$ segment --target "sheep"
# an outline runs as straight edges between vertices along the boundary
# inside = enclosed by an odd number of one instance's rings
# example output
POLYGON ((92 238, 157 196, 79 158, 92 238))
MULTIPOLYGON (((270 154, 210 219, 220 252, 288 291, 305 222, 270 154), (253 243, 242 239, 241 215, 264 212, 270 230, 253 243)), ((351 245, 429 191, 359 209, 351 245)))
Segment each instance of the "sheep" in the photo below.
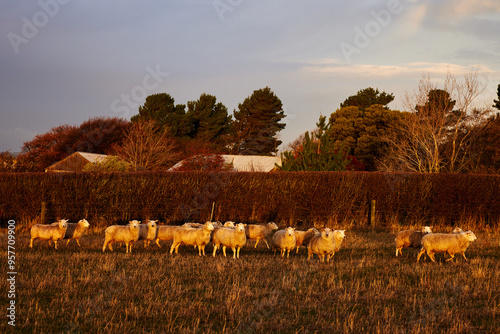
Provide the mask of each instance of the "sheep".
POLYGON ((330 260, 339 249, 345 237, 345 230, 336 230, 332 232, 330 228, 325 228, 322 232, 313 236, 310 241, 308 247, 308 260, 314 255, 312 254, 317 254, 320 262, 325 262, 325 255, 328 264, 330 260))
POLYGON ((283 257, 286 251, 287 253, 287 259, 289 256, 290 250, 292 250, 296 247, 296 243, 295 228, 291 227, 287 227, 287 229, 279 230, 272 236, 274 253, 276 253, 276 249, 280 249, 282 258, 283 257))
POLYGON ((190 222, 184 224, 181 226, 185 227, 189 227, 196 228, 203 227, 204 225, 205 224, 190 222))
POLYGON ((57 225, 51 225, 37 224, 33 225, 30 231, 31 235, 30 246, 28 247, 33 248, 33 240, 37 239, 53 241, 55 245, 55 249, 57 249, 57 243, 59 239, 63 239, 65 235, 67 228, 67 219, 62 219, 57 222, 57 225))
MULTIPOLYGON (((226 221, 223 225, 223 227, 235 227, 235 223, 232 221, 226 221)), ((245 225, 246 227, 246 224, 245 225)))
POLYGON ((424 235, 432 232, 432 226, 423 226, 421 231, 411 230, 407 230, 401 231, 396 234, 395 242, 396 246, 396 258, 398 255, 402 255, 402 249, 406 247, 420 248, 421 244, 421 240, 424 235))
POLYGON ((468 232, 446 234, 442 233, 428 234, 421 239, 422 247, 417 257, 417 262, 419 262, 420 257, 426 252, 432 261, 436 263, 434 254, 439 253, 447 253, 451 257, 445 261, 453 260, 455 254, 462 254, 465 260, 467 260, 465 252, 469 245, 469 243, 477 239, 477 238, 473 232, 469 230, 468 232))
POLYGON ((296 253, 298 254, 300 246, 304 245, 306 247, 313 236, 319 233, 317 229, 315 228, 311 228, 306 231, 299 231, 295 230, 296 244, 296 253))
POLYGON ((144 240, 144 248, 149 247, 150 242, 156 238, 157 232, 157 223, 156 225, 157 220, 148 220, 148 224, 139 225, 139 236, 138 240, 144 240))
POLYGON ((454 228, 452 232, 452 233, 456 234, 457 233, 462 233, 464 232, 461 228, 457 227, 458 228, 454 228))
POLYGON ((246 224, 240 223, 233 227, 223 227, 216 230, 213 233, 212 241, 214 246, 213 257, 215 257, 217 250, 222 243, 222 249, 225 258, 226 256, 226 247, 230 247, 233 252, 233 259, 239 258, 240 249, 246 245, 246 239, 245 228, 246 224))
POLYGON ((197 246, 199 251, 199 255, 205 256, 205 247, 210 241, 211 237, 211 233, 214 229, 214 225, 210 222, 206 222, 203 228, 198 228, 186 227, 182 226, 174 231, 174 237, 172 245, 170 250, 170 254, 172 254, 175 248, 175 253, 178 254, 178 249, 181 244, 189 245, 193 245, 197 246))
MULTIPOLYGON (((75 239, 79 247, 81 247, 80 242, 79 244, 79 239, 87 230, 90 225, 86 219, 82 219, 77 223, 67 223, 67 227, 64 238, 62 239, 68 239, 66 246, 67 246, 72 239, 75 239)), ((57 226, 59 222, 56 222, 50 225, 57 226)), ((49 243, 50 245, 50 241, 49 239, 49 243)))
POLYGON ((249 224, 246 229, 246 234, 248 239, 255 239, 257 240, 255 244, 254 248, 256 248, 261 238, 266 244, 268 249, 270 248, 267 239, 272 233, 278 229, 278 227, 274 222, 270 222, 265 225, 249 224))
POLYGON ((161 249, 161 245, 159 243, 160 240, 166 240, 164 241, 173 240, 174 238, 174 231, 178 228, 180 228, 180 226, 173 225, 169 225, 163 226, 159 225, 157 231, 156 239, 156 243, 161 249))
POLYGON ((104 244, 102 249, 103 253, 109 243, 109 249, 113 252, 112 243, 115 242, 124 242, 126 245, 126 253, 132 252, 132 244, 138 240, 139 236, 139 222, 135 220, 134 221, 130 221, 128 225, 114 225, 110 226, 105 229, 105 239, 104 244))

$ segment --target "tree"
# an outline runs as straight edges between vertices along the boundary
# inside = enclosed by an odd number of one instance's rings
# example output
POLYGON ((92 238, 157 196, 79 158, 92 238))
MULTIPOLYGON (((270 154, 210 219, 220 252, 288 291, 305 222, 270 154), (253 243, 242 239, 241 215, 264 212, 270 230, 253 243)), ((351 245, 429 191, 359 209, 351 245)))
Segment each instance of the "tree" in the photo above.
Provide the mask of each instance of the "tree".
POLYGON ((187 114, 190 124, 190 131, 188 134, 190 138, 203 142, 210 143, 214 150, 222 151, 226 151, 225 147, 226 143, 226 137, 230 131, 231 118, 228 114, 227 108, 221 103, 217 101, 215 96, 203 93, 197 101, 191 101, 187 103, 188 109, 187 114))
POLYGON ((405 105, 411 112, 405 115, 403 122, 396 136, 387 139, 391 148, 391 152, 382 164, 386 170, 404 170, 422 172, 435 172, 446 171, 451 173, 465 171, 470 162, 471 156, 470 152, 472 128, 484 122, 484 116, 488 111, 474 107, 474 101, 486 86, 477 79, 477 70, 466 74, 460 82, 449 72, 446 78, 443 89, 437 89, 436 85, 432 84, 428 75, 423 77, 419 84, 418 92, 411 95, 407 94, 405 98, 405 105))
POLYGON ((388 109, 381 105, 373 105, 363 110, 356 106, 344 107, 331 114, 329 118, 327 135, 333 143, 334 147, 338 149, 343 145, 365 166, 366 170, 372 171, 377 170, 377 161, 385 156, 388 151, 388 143, 382 139, 392 134, 399 125, 402 116, 400 111, 388 109))
POLYGON ((176 142, 170 133, 168 128, 162 128, 153 120, 147 121, 137 121, 133 123, 129 130, 125 135, 123 141, 114 149, 114 153, 125 161, 130 164, 131 170, 137 171, 152 170, 150 171, 164 170, 172 166, 176 160, 178 155, 176 152, 176 142))
POLYGON ((500 110, 500 83, 497 88, 497 96, 498 100, 494 100, 494 105, 492 107, 497 109, 500 110))
POLYGON ((11 172, 15 171, 16 165, 16 158, 8 151, 3 151, 5 152, 0 152, 0 172, 11 172))
POLYGON ((144 105, 139 107, 139 113, 131 118, 132 123, 133 122, 154 120, 160 128, 164 128, 168 127, 171 134, 178 139, 188 135, 191 128, 190 120, 186 116, 185 105, 181 104, 175 104, 175 100, 169 94, 163 93, 158 94, 154 94, 147 97, 144 105))
POLYGON ((500 114, 496 114, 488 118, 484 126, 482 124, 473 128, 471 137, 473 138, 471 152, 472 157, 471 158, 472 164, 469 170, 484 173, 500 173, 500 114))
POLYGON ((234 170, 232 164, 227 164, 222 156, 218 154, 210 154, 206 155, 194 155, 187 158, 183 160, 181 165, 177 167, 173 168, 173 171, 198 171, 211 172, 230 171, 234 170))
POLYGON ((374 89, 370 87, 367 88, 359 91, 358 90, 357 94, 349 97, 342 103, 340 104, 340 108, 352 106, 356 107, 363 111, 370 106, 378 104, 383 106, 387 109, 387 105, 394 100, 393 94, 387 94, 384 90, 381 94, 378 89, 374 89))
POLYGON ((28 171, 42 171, 47 167, 56 162, 77 151, 105 154, 109 153, 113 146, 121 140, 130 122, 120 118, 97 117, 90 119, 79 126, 63 125, 55 127, 45 134, 35 136, 33 140, 24 143, 21 154, 18 158, 19 164, 19 170, 28 171))
POLYGON ((263 89, 255 90, 252 95, 246 98, 243 102, 238 105, 238 111, 234 110, 233 135, 233 144, 232 151, 237 154, 248 155, 265 155, 276 154, 277 149, 281 142, 277 137, 277 133, 285 128, 285 124, 279 122, 285 117, 282 107, 282 102, 269 87, 263 89))

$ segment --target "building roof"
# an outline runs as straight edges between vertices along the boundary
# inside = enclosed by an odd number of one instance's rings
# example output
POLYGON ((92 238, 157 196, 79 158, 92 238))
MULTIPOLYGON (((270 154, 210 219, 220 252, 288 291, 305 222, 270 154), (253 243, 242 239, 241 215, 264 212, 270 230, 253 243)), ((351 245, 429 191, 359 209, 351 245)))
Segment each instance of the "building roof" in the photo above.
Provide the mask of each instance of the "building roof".
POLYGON ((264 156, 242 155, 221 155, 225 160, 227 164, 232 164, 235 170, 241 172, 268 172, 273 170, 276 168, 275 164, 281 165, 281 158, 278 156, 264 156))
POLYGON ((45 172, 77 172, 82 171, 83 167, 84 166, 89 163, 93 163, 100 162, 109 157, 108 155, 92 153, 82 152, 76 152, 73 153, 61 160, 51 165, 45 169, 45 172))
MULTIPOLYGON (((268 172, 272 171, 276 168, 275 164, 281 165, 281 158, 277 156, 265 156, 243 155, 219 155, 225 160, 225 164, 232 164, 234 171, 241 172, 268 172)), ((182 166, 185 160, 182 160, 169 169, 170 171, 174 171, 182 166)))

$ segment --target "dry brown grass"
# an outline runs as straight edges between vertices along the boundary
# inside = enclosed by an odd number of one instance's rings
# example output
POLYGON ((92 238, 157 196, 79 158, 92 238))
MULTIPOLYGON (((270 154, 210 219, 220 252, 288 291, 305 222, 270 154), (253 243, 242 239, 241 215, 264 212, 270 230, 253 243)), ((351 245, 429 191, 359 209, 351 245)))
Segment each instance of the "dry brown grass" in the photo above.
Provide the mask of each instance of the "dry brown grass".
MULTIPOLYGON (((105 237, 92 231, 81 240, 81 249, 75 244, 55 250, 48 247, 47 243, 35 242, 33 250, 28 249, 29 239, 27 234, 17 235, 17 256, 18 270, 16 331, 31 333, 272 333, 361 333, 496 333, 500 327, 500 235, 494 231, 477 232, 478 240, 471 244, 467 252, 468 261, 445 262, 438 254, 438 264, 427 261, 416 264, 416 249, 404 249, 402 257, 395 258, 394 234, 385 230, 348 230, 343 246, 330 264, 321 264, 316 260, 308 262, 305 248, 288 259, 274 256, 265 246, 254 249, 252 241, 243 249, 239 260, 217 256, 199 257, 192 247, 181 246, 178 256, 168 255, 168 247, 144 249, 141 242, 133 248, 133 254, 125 254, 125 246, 117 246, 114 253, 100 251, 105 237)), ((5 317, 0 324, 1 333, 8 327, 5 317)), ((0 296, 2 305, 6 305, 7 297, 5 293, 0 296)), ((7 290, 6 281, 1 281, 2 292, 7 290)), ((2 244, 7 244, 5 235, 0 237, 2 244)), ((5 259, 7 253, 3 248, 0 255, 5 259)))

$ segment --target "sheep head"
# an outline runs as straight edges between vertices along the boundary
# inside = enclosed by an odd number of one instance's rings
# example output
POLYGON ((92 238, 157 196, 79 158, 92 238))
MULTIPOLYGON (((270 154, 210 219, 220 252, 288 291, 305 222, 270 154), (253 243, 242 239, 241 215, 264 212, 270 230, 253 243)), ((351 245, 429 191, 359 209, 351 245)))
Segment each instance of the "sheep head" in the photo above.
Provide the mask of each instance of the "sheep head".
POLYGON ((247 224, 238 223, 240 224, 236 224, 235 229, 237 232, 241 232, 244 233, 245 231, 245 225, 247 224))
POLYGON ((345 230, 336 230, 332 233, 334 233, 337 239, 344 239, 345 237, 345 230))
POLYGON ((214 225, 209 221, 208 220, 205 224, 204 228, 210 231, 213 231, 214 229, 214 225))
POLYGON ((79 221, 78 224, 84 227, 84 228, 88 228, 90 226, 89 222, 85 219, 83 219, 79 221))
POLYGON ((294 232, 295 228, 291 227, 287 227, 285 230, 285 235, 291 236, 293 235, 294 237, 295 233, 294 232))
POLYGON ((278 228, 278 227, 274 222, 270 222, 266 225, 272 229, 270 230, 277 230, 278 228))
POLYGON ((466 235, 468 241, 473 241, 477 239, 477 238, 474 233, 470 230, 466 232, 463 233, 466 235))
POLYGON ((432 233, 432 230, 433 226, 423 226, 421 230, 421 232, 425 234, 428 233, 432 233))

